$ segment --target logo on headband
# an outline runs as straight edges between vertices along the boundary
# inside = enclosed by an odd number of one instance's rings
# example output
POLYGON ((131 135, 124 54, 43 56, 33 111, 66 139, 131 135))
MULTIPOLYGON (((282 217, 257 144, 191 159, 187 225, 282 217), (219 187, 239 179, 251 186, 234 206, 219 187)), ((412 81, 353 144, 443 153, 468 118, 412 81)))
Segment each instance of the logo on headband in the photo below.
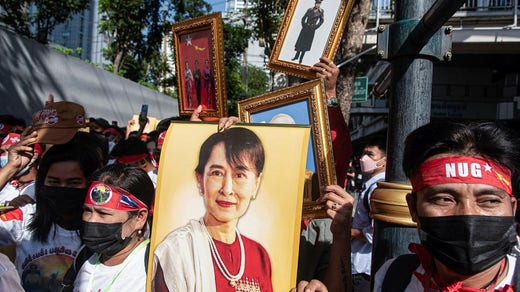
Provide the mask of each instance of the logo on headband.
POLYGON ((92 188, 89 195, 92 202, 98 205, 103 205, 111 201, 112 195, 112 189, 106 185, 102 184, 99 184, 92 188))
POLYGON ((497 179, 507 186, 510 186, 511 185, 507 178, 506 178, 501 174, 497 172, 496 173, 497 179))
MULTIPOLYGON (((446 175, 447 178, 454 177, 467 177, 470 175, 475 178, 482 178, 482 171, 481 164, 477 163, 458 162, 458 163, 445 163, 446 175)), ((487 164, 483 165, 486 172, 491 172, 491 166, 487 164)))
POLYGON ((434 185, 450 183, 481 184, 486 184, 503 190, 512 197, 511 180, 511 171, 499 163, 489 160, 483 158, 467 156, 449 156, 430 160, 422 163, 417 171, 410 178, 414 191, 418 191, 426 187, 434 185))
POLYGON ((138 208, 140 207, 138 203, 131 198, 127 196, 124 194, 122 194, 120 199, 120 203, 125 204, 127 207, 132 208, 138 208))
POLYGON ((116 210, 129 211, 138 210, 142 208, 148 209, 147 205, 145 204, 133 195, 126 191, 120 188, 101 182, 93 182, 90 186, 88 193, 85 199, 85 204, 90 205, 96 205, 102 207, 116 210))

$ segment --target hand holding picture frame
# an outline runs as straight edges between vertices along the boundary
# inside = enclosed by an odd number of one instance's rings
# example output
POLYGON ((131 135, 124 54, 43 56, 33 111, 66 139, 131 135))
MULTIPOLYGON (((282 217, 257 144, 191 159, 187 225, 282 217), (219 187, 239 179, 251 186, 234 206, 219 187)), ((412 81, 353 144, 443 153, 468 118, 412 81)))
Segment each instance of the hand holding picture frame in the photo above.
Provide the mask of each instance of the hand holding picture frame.
MULTIPOLYGON (((327 185, 336 184, 336 178, 329 125, 325 99, 324 87, 321 79, 316 79, 299 85, 275 91, 238 102, 239 119, 244 122, 261 123, 304 124, 311 124, 311 137, 307 154, 306 171, 307 182, 305 191, 302 217, 306 219, 327 217, 324 206, 316 201, 320 193, 320 189, 327 185)), ((292 143, 289 139, 284 143, 292 143)))
POLYGON ((297 0, 290 0, 288 5, 270 58, 267 67, 272 70, 283 72, 292 75, 309 79, 315 78, 315 74, 310 71, 311 66, 320 60, 318 59, 323 56, 333 60, 340 42, 344 28, 348 20, 354 0, 317 0, 313 1, 297 0))
POLYGON ((172 34, 175 51, 175 58, 179 103, 179 112, 181 116, 189 116, 198 106, 202 104, 201 118, 208 117, 219 118, 227 115, 224 62, 223 29, 221 12, 212 14, 177 23, 172 26, 172 34))

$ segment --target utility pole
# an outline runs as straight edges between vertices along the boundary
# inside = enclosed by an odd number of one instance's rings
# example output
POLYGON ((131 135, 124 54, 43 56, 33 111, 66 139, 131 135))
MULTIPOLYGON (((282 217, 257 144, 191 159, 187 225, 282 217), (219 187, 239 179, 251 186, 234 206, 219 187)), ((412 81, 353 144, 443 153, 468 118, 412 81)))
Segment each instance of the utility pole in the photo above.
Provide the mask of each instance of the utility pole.
POLYGON ((462 5, 466 0, 396 0, 395 13, 395 22, 390 25, 380 25, 378 29, 377 54, 380 58, 391 61, 393 69, 389 111, 387 157, 386 182, 379 184, 371 199, 371 215, 374 220, 374 232, 372 260, 372 276, 385 261, 399 255, 409 253, 407 247, 410 242, 419 242, 415 223, 411 219, 407 208, 405 196, 412 190, 402 168, 404 142, 409 133, 430 121, 433 67, 433 60, 442 60, 449 61, 451 57, 451 27, 441 27, 462 5))

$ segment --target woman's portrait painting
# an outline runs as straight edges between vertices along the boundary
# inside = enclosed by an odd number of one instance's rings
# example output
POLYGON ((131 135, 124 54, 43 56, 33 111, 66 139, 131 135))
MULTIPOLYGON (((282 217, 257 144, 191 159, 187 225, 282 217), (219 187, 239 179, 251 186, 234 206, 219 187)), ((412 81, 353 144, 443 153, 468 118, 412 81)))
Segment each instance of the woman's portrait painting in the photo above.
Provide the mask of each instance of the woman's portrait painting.
POLYGON ((152 231, 151 254, 151 265, 148 278, 151 291, 287 291, 295 284, 296 276, 303 189, 310 127, 300 125, 238 124, 218 132, 216 123, 173 122, 169 127, 162 150, 159 170, 152 231))

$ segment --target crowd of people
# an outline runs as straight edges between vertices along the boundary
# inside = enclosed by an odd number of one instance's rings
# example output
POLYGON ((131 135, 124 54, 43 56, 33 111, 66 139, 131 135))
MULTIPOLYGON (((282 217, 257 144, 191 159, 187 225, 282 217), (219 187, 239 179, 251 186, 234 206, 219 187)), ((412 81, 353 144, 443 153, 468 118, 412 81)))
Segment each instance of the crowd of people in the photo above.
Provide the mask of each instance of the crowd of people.
MULTIPOLYGON (((138 131, 131 131, 134 121, 128 121, 126 129, 110 123, 104 118, 86 118, 86 111, 80 104, 64 101, 55 102, 51 95, 44 107, 34 113, 31 125, 27 126, 24 120, 5 114, 0 116, 0 243, 0 254, 0 291, 146 291, 149 256, 160 255, 168 261, 155 264, 153 290, 158 291, 194 291, 256 289, 250 291, 272 291, 269 256, 259 243, 240 235, 236 225, 242 213, 238 212, 233 218, 218 218, 210 201, 205 199, 206 215, 173 232, 154 252, 149 245, 158 166, 167 128, 174 117, 161 121, 154 132, 143 133, 147 120, 139 120, 138 131), (212 266, 197 266, 194 257, 225 253, 229 248, 238 250, 244 246, 256 252, 232 261, 239 273, 234 276, 225 268, 231 264, 214 262, 212 266), (243 277, 262 279, 257 283, 243 282, 243 277), (253 257, 254 266, 243 264, 253 257)), ((411 217, 416 222, 420 243, 410 243, 410 253, 388 261, 377 271, 371 271, 373 222, 370 216, 370 198, 379 181, 384 181, 387 156, 385 138, 379 137, 367 140, 357 159, 351 160, 353 152, 348 128, 338 106, 330 103, 328 111, 337 184, 324 187, 319 201, 325 205, 328 218, 302 221, 296 291, 515 291, 520 285, 518 224, 515 219, 517 207, 515 178, 520 164, 517 136, 493 123, 434 122, 420 127, 408 136, 404 153, 403 168, 413 188, 407 199, 411 217)), ((240 191, 231 188, 228 195, 239 196, 245 207, 259 186, 264 156, 261 142, 245 129, 231 126, 238 121, 235 116, 219 120, 219 132, 209 137, 200 150, 199 165, 195 171, 202 197, 218 196, 224 191, 216 190, 214 178, 207 175, 206 169, 220 159, 219 176, 241 170, 240 176, 248 179, 240 191)), ((323 58, 311 68, 324 82, 326 98, 335 98, 338 69, 330 60, 323 58)), ((190 120, 199 122, 200 106, 194 110, 190 120)))

